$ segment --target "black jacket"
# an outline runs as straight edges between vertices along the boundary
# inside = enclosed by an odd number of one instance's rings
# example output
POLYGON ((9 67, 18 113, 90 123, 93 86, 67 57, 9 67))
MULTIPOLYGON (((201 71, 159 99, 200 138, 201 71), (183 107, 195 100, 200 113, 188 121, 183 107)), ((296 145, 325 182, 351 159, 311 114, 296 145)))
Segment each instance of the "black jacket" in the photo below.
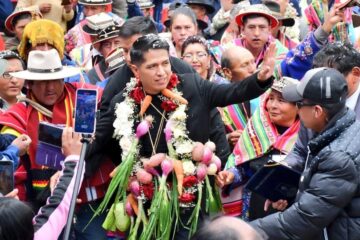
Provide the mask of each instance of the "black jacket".
MULTIPOLYGON (((182 92, 184 98, 188 100, 187 121, 187 128, 189 132, 189 137, 195 141, 199 141, 204 143, 209 140, 209 134, 211 129, 210 120, 210 110, 218 106, 221 107, 255 98, 262 94, 272 83, 272 78, 265 82, 261 83, 257 80, 257 73, 238 83, 219 85, 201 79, 199 74, 179 74, 180 83, 178 85, 178 90, 182 92)), ((98 167, 105 152, 113 159, 115 164, 120 163, 120 148, 117 140, 112 139, 114 129, 112 125, 115 119, 114 110, 115 104, 125 100, 121 92, 112 99, 111 103, 106 112, 101 118, 97 125, 96 139, 89 147, 88 154, 86 158, 87 162, 87 174, 91 173, 98 167)), ((163 133, 161 136, 157 152, 161 152, 166 151, 166 145, 163 133)), ((146 147, 149 136, 145 136, 141 145, 146 147)), ((149 108, 149 115, 158 116, 152 108, 149 108)), ((153 97, 154 105, 160 104, 156 102, 157 97, 153 97)), ((154 124, 158 123, 155 118, 154 124)), ((154 130, 158 127, 154 126, 154 130)))
POLYGON ((299 191, 295 203, 289 208, 283 212, 279 212, 258 220, 251 222, 252 226, 262 229, 268 235, 270 240, 273 239, 279 240, 286 239, 296 240, 300 239, 307 240, 327 239, 334 240, 353 240, 360 239, 360 192, 359 188, 360 158, 360 123, 356 121, 354 112, 345 109, 340 112, 330 121, 325 130, 311 140, 308 145, 308 156, 305 166, 299 185, 299 191))

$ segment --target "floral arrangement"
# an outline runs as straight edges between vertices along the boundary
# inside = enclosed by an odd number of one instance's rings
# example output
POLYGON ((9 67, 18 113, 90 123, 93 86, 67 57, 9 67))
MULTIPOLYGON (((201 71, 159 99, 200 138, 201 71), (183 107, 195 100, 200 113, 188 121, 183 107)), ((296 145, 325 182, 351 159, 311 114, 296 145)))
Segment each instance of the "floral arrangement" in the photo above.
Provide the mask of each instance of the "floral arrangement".
POLYGON ((221 203, 218 190, 210 184, 208 175, 214 175, 221 170, 221 160, 214 154, 215 144, 211 142, 204 144, 192 141, 189 137, 186 127, 186 114, 187 102, 176 88, 178 81, 177 76, 173 74, 166 89, 162 91, 161 106, 166 113, 167 119, 164 132, 169 153, 158 153, 148 158, 142 158, 139 154, 139 139, 149 132, 153 119, 150 115, 144 116, 146 109, 151 103, 151 98, 147 99, 148 95, 144 91, 139 80, 133 79, 128 83, 124 95, 124 101, 116 105, 116 119, 113 124, 115 129, 113 137, 117 138, 122 149, 122 161, 116 170, 103 201, 96 211, 95 216, 106 211, 111 199, 115 196, 115 200, 107 214, 103 227, 107 230, 129 231, 128 239, 170 239, 173 227, 177 228, 180 224, 190 230, 190 236, 196 231, 201 204, 203 197, 203 186, 205 186, 206 194, 206 212, 211 213, 218 213, 221 209, 221 203), (179 214, 179 208, 192 208, 192 214, 188 222, 181 222, 179 214), (142 232, 138 233, 139 226, 142 225, 142 232), (140 122, 137 126, 134 132, 136 122, 140 122))

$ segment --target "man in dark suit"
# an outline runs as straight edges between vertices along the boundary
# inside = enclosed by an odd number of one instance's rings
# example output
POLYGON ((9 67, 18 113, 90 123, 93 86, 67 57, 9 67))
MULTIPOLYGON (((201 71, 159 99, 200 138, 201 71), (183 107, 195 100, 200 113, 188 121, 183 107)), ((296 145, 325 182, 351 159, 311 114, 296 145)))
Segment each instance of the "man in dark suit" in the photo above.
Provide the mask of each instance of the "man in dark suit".
MULTIPOLYGON (((106 125, 106 119, 113 116, 108 115, 113 113, 108 111, 110 103, 113 97, 124 89, 126 85, 134 75, 129 66, 130 62, 130 49, 132 45, 140 36, 151 33, 157 33, 156 27, 151 19, 146 17, 138 16, 126 21, 122 26, 119 33, 120 39, 121 40, 120 47, 123 48, 126 65, 125 62, 110 78, 105 88, 101 101, 100 114, 100 118, 96 127, 97 130, 96 137, 104 133, 102 129, 104 124, 106 125)), ((217 146, 216 153, 223 162, 226 162, 227 158, 230 153, 230 149, 226 139, 225 130, 220 114, 217 110, 212 110, 216 112, 211 121, 211 127, 210 140, 214 142, 217 146)), ((178 58, 172 57, 170 55, 171 72, 182 74, 189 73, 196 73, 196 71, 188 64, 178 58)), ((87 153, 86 159, 98 159, 97 161, 104 157, 104 153, 94 154, 93 147, 90 147, 87 153)), ((112 158, 118 158, 118 152, 112 153, 111 151, 106 154, 112 158)), ((90 170, 93 160, 89 160, 87 165, 90 170)), ((91 172, 87 171, 87 176, 91 176, 91 172)))

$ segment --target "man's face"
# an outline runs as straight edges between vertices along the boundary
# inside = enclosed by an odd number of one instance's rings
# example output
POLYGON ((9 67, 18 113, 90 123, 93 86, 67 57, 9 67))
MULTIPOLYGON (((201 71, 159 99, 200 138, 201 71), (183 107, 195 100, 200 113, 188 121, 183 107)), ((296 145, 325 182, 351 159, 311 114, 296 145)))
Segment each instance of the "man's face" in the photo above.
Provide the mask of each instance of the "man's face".
POLYGON ((119 37, 119 45, 118 47, 123 49, 124 53, 124 57, 127 64, 130 65, 131 61, 130 56, 130 50, 133 44, 138 38, 142 36, 141 34, 137 34, 135 35, 134 35, 129 38, 125 38, 119 37))
POLYGON ((231 74, 231 81, 240 81, 248 77, 253 74, 256 70, 256 66, 254 57, 251 53, 250 51, 243 51, 242 50, 241 55, 237 55, 232 59, 231 60, 231 70, 230 68, 231 74))
POLYGON ((255 50, 257 51, 262 50, 269 37, 271 33, 271 27, 270 27, 268 19, 264 17, 259 17, 251 19, 247 19, 245 24, 242 28, 242 33, 246 42, 246 45, 248 49, 252 51, 255 50))
POLYGON ((99 52, 103 55, 101 56, 107 57, 110 52, 114 49, 118 48, 121 44, 120 44, 121 42, 120 37, 114 37, 116 38, 109 39, 104 41, 100 43, 100 47, 99 52))
POLYGON ((148 17, 152 16, 152 12, 153 10, 152 9, 154 8, 143 8, 145 9, 141 9, 141 10, 144 15, 144 17, 148 17))
POLYGON ((8 73, 22 71, 23 67, 21 63, 18 59, 10 59, 5 61, 7 61, 7 66, 5 71, 3 75, 0 75, 0 96, 9 102, 10 101, 15 99, 17 95, 19 95, 24 84, 24 79, 20 79, 15 77, 13 77, 8 73))
POLYGON ((360 76, 360 69, 359 67, 355 67, 345 76, 344 76, 346 80, 348 87, 348 97, 349 97, 357 90, 359 86, 360 76))
POLYGON ((145 91, 149 94, 158 94, 161 90, 165 89, 168 84, 171 74, 172 74, 168 51, 163 49, 152 49, 145 53, 144 54, 144 62, 138 66, 132 65, 135 76, 139 77, 145 91))
POLYGON ((14 31, 15 35, 18 40, 21 40, 25 26, 29 23, 31 22, 31 18, 25 18, 27 19, 22 19, 18 21, 17 22, 14 27, 14 31))
POLYGON ((38 102, 43 105, 48 106, 52 106, 59 100, 62 95, 64 91, 64 83, 63 79, 59 79, 57 80, 36 81, 32 81, 29 83, 29 87, 32 93, 38 102))
POLYGON ((103 12, 105 12, 105 6, 101 5, 103 6, 91 5, 84 5, 84 6, 83 10, 85 17, 89 17, 100 13, 103 12))

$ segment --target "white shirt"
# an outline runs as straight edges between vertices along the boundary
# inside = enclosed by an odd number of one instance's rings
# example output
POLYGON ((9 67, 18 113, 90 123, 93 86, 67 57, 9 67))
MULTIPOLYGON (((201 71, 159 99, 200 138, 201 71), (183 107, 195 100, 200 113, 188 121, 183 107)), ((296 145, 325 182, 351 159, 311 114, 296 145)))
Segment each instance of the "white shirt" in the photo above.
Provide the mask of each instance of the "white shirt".
POLYGON ((348 109, 354 110, 356 106, 357 101, 360 93, 360 83, 357 89, 351 96, 347 98, 346 102, 346 106, 350 108, 348 109))

